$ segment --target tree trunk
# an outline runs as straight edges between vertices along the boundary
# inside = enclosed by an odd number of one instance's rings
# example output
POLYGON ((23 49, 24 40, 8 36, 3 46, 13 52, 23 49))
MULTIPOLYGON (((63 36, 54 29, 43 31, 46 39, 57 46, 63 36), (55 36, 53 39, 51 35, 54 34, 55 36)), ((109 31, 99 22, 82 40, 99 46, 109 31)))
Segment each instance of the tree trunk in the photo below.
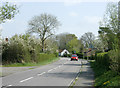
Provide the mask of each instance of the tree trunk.
POLYGON ((44 40, 42 40, 42 52, 44 52, 44 40))

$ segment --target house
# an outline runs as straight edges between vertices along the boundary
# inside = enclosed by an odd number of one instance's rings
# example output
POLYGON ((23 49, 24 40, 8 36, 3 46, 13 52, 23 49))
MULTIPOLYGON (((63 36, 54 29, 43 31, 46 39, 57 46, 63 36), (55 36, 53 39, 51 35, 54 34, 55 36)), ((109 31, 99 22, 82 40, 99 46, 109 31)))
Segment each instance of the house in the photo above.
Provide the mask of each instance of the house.
POLYGON ((59 52, 59 56, 64 56, 66 54, 70 54, 68 50, 64 49, 65 50, 60 50, 59 52))
POLYGON ((96 48, 93 48, 95 47, 91 44, 90 43, 89 47, 84 50, 84 56, 88 56, 89 57, 96 54, 95 53, 96 48))

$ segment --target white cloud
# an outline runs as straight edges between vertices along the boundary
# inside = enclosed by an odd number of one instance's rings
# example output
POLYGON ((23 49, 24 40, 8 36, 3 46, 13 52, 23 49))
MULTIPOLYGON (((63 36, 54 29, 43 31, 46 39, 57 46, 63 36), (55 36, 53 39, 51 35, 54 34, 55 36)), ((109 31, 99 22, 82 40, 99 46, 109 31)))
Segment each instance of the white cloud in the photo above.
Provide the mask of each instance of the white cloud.
POLYGON ((101 22, 102 18, 103 17, 93 16, 86 16, 84 17, 85 21, 87 21, 89 23, 94 24, 99 23, 100 20, 101 22))
POLYGON ((69 15, 73 17, 79 16, 78 15, 78 13, 74 12, 69 13, 69 15))

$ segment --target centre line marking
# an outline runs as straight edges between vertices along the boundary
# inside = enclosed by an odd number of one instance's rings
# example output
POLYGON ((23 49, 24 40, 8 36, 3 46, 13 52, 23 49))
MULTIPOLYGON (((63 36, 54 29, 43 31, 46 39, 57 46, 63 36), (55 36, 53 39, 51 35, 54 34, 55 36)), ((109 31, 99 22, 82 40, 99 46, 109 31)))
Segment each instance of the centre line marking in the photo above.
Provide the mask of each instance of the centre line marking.
POLYGON ((13 85, 9 85, 7 86, 11 86, 13 85))
POLYGON ((69 63, 67 62, 63 63, 65 64, 69 63))
POLYGON ((50 69, 50 70, 47 71, 49 72, 53 70, 54 69, 50 69))
POLYGON ((30 77, 21 81, 19 82, 23 82, 31 79, 34 77, 30 77))
POLYGON ((60 65, 59 68, 61 67, 60 65))
POLYGON ((39 76, 45 74, 47 72, 43 72, 40 74, 37 75, 39 76))
POLYGON ((53 68, 55 69, 59 68, 57 67, 53 68))

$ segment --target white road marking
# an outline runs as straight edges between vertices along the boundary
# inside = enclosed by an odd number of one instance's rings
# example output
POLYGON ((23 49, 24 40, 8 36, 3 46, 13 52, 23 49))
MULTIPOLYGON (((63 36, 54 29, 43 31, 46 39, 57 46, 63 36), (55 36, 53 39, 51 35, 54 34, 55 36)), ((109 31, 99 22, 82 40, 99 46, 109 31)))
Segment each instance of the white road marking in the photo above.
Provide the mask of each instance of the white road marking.
POLYGON ((57 66, 60 68, 62 66, 57 66))
POLYGON ((21 81, 19 82, 23 82, 31 79, 34 77, 30 77, 21 81))
POLYGON ((53 68, 55 69, 59 68, 57 67, 53 68))
POLYGON ((13 85, 9 85, 7 86, 11 86, 13 85))
POLYGON ((68 86, 70 86, 75 79, 73 79, 69 84, 68 86))
POLYGON ((40 74, 37 75, 39 76, 45 74, 47 72, 43 72, 40 74))
POLYGON ((65 64, 69 63, 67 62, 63 63, 65 64))
POLYGON ((75 78, 75 79, 74 79, 70 82, 68 86, 69 86, 74 82, 76 78, 78 78, 79 72, 82 72, 82 64, 81 67, 76 77, 75 78))
POLYGON ((49 72, 53 70, 54 69, 50 69, 50 70, 47 71, 49 72))

